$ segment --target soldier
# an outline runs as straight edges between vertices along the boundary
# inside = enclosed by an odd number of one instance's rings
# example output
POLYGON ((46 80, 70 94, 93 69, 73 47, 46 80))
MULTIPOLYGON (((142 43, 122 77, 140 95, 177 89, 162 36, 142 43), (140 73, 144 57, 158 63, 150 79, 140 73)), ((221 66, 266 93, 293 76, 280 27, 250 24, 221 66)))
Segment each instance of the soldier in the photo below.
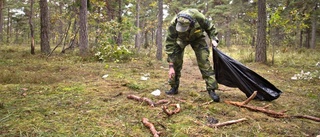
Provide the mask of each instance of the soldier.
POLYGON ((171 87, 170 91, 166 91, 166 94, 171 95, 178 94, 178 90, 179 86, 183 61, 184 50, 186 46, 190 44, 195 53, 197 60, 198 66, 201 72, 202 77, 205 81, 207 90, 210 96, 215 102, 219 102, 220 100, 219 96, 214 92, 218 87, 215 77, 213 69, 208 58, 209 56, 209 48, 207 44, 206 44, 204 32, 209 36, 212 42, 212 45, 216 47, 218 44, 217 33, 213 24, 201 13, 196 9, 187 9, 179 12, 172 20, 168 29, 168 33, 166 38, 165 51, 168 56, 167 61, 169 64, 169 83, 171 87))

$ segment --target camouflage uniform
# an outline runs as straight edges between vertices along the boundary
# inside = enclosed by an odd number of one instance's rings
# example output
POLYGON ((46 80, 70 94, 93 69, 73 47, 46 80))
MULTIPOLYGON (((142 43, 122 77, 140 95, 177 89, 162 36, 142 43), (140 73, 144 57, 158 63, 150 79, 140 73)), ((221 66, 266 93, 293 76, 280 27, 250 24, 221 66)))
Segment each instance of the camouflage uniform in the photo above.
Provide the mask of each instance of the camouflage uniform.
POLYGON ((190 44, 195 53, 200 71, 201 71, 202 77, 205 81, 207 90, 213 90, 218 88, 218 85, 216 81, 213 69, 208 58, 210 53, 207 44, 206 44, 204 32, 206 32, 212 39, 217 40, 216 36, 217 34, 214 25, 210 23, 210 21, 205 18, 205 16, 196 9, 187 9, 178 13, 172 20, 168 29, 168 33, 166 38, 165 51, 168 56, 167 60, 169 63, 172 62, 175 70, 175 75, 173 79, 169 79, 169 84, 173 87, 179 86, 179 80, 181 76, 181 72, 183 61, 184 50, 187 45, 190 44), (190 22, 192 23, 188 31, 184 32, 178 32, 176 29, 178 15, 186 15, 192 18, 194 22, 190 22))

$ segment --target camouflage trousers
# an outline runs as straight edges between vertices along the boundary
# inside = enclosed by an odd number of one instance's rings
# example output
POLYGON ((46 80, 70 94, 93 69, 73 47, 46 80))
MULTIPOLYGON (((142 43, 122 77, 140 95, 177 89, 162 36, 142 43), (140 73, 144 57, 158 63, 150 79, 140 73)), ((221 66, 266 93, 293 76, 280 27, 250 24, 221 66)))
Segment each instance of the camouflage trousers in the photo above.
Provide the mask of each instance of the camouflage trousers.
MULTIPOLYGON (((209 48, 206 44, 200 44, 205 42, 199 42, 197 43, 192 43, 190 44, 196 56, 198 66, 202 75, 202 77, 205 81, 206 85, 206 89, 209 91, 210 90, 214 90, 218 88, 218 85, 216 81, 214 72, 212 66, 210 65, 209 56, 210 53, 209 48)), ((183 65, 183 60, 185 47, 181 48, 182 47, 177 46, 176 50, 174 53, 174 57, 173 62, 174 66, 175 74, 174 78, 170 79, 168 81, 171 86, 171 87, 175 87, 179 86, 181 74, 181 70, 183 65)))

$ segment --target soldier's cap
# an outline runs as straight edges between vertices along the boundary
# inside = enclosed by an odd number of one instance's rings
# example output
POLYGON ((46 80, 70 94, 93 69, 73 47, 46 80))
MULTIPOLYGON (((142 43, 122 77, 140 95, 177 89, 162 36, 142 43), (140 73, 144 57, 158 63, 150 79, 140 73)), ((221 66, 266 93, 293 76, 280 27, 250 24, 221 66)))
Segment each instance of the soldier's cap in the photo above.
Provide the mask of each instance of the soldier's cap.
POLYGON ((180 17, 177 18, 177 22, 176 29, 178 32, 185 32, 189 29, 190 25, 190 23, 191 23, 189 19, 185 18, 180 16, 180 17))

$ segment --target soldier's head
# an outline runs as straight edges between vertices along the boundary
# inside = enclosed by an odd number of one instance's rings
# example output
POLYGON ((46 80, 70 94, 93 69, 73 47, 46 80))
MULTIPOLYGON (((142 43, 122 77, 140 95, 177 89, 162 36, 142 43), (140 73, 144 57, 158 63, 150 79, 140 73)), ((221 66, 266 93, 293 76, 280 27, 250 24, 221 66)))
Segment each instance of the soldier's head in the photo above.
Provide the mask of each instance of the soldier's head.
POLYGON ((190 20, 184 17, 178 16, 177 21, 176 30, 179 32, 185 32, 190 28, 190 24, 191 24, 190 20))

